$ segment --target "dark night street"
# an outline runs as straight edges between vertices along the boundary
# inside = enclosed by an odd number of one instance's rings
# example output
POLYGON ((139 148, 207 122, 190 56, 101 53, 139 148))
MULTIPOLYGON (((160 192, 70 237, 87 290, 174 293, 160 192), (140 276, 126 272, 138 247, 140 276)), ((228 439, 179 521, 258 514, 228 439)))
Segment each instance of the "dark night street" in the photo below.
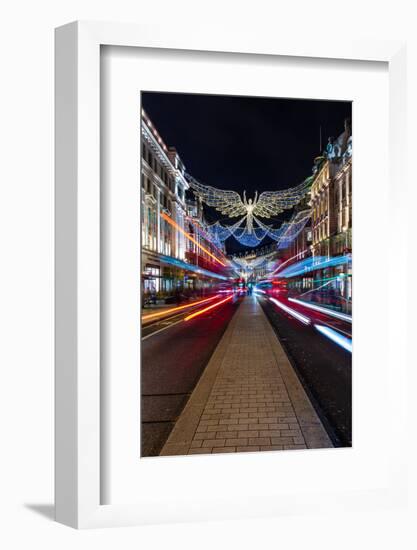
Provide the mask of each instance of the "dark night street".
MULTIPOLYGON (((347 446, 351 445, 351 385, 352 377, 351 354, 315 331, 311 326, 305 326, 276 307, 268 299, 261 297, 260 302, 300 378, 305 389, 307 389, 320 416, 325 423, 331 438, 336 446, 342 445, 347 446)), ((310 314, 311 310, 299 308, 304 313, 310 314)), ((333 325, 332 317, 325 320, 333 325)), ((321 315, 321 322, 325 316, 321 315)), ((343 328, 350 330, 349 326, 343 328)), ((340 320, 337 324, 341 325, 340 320)))
MULTIPOLYGON (((155 456, 159 453, 229 323, 242 300, 236 298, 220 307, 187 322, 183 320, 189 312, 174 316, 144 328, 144 338, 142 342, 142 456, 155 456)), ((280 342, 290 358, 297 374, 335 446, 351 446, 351 354, 320 334, 311 326, 307 326, 278 308, 264 295, 257 296, 280 342)), ((321 313, 313 313, 310 309, 297 306, 297 310, 318 322, 346 331, 350 330, 349 324, 321 313)))
POLYGON ((153 456, 158 454, 166 440, 175 422, 182 410, 239 304, 239 298, 227 303, 204 316, 200 316, 187 322, 182 321, 186 314, 178 315, 169 321, 163 321, 148 328, 144 327, 143 332, 145 338, 142 342, 142 359, 141 382, 142 404, 142 456, 153 456), (154 331, 163 329, 167 326, 171 327, 156 334, 149 336, 154 331), (169 325, 180 321, 175 327, 169 325))

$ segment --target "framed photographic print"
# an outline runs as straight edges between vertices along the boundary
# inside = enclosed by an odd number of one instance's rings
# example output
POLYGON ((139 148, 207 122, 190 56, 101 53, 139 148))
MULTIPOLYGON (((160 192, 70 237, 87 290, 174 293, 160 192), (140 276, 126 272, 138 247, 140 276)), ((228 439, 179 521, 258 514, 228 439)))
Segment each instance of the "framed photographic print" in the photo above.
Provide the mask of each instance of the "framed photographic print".
POLYGON ((404 93, 404 44, 379 41, 336 44, 262 37, 248 43, 244 33, 193 31, 184 38, 167 28, 162 34, 151 28, 104 23, 73 23, 56 30, 56 519, 76 528, 167 521, 260 516, 317 509, 367 507, 396 502, 403 499, 404 477, 392 474, 402 462, 402 430, 396 428, 396 445, 386 445, 386 430, 403 425, 401 402, 406 359, 392 342, 405 339, 400 327, 391 320, 403 314, 404 305, 396 300, 391 266, 379 267, 397 246, 392 230, 377 238, 374 220, 386 219, 399 230, 405 222, 392 205, 404 191, 401 139, 405 124, 404 93), (381 295, 390 315, 380 315, 381 295))
POLYGON ((141 207, 142 265, 141 456, 229 453, 351 446, 351 400, 352 256, 351 237, 352 139, 350 102, 151 92, 141 92, 141 207), (199 161, 204 150, 205 181, 227 178, 220 188, 203 184, 187 171, 178 150, 187 150, 190 160, 199 161), (157 129, 162 125, 182 147, 167 147, 157 129), (273 177, 300 180, 295 186, 262 183, 273 177), (319 122, 338 138, 329 137, 324 148, 319 122), (301 158, 310 158, 313 166, 302 166, 301 158))

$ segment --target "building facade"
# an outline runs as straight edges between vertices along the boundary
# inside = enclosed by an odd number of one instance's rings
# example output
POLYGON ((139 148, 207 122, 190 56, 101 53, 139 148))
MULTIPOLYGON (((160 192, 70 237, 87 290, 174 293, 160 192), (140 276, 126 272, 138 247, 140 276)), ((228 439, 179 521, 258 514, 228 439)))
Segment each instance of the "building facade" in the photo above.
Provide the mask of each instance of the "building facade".
POLYGON ((312 240, 311 250, 313 257, 317 257, 318 262, 329 266, 317 270, 314 274, 315 287, 325 286, 328 292, 334 294, 335 300, 340 299, 343 303, 343 309, 350 310, 352 294, 352 264, 351 260, 352 246, 352 135, 349 121, 345 121, 345 129, 336 140, 330 137, 325 156, 320 158, 315 177, 311 190, 312 240))
MULTIPOLYGON (((312 300, 350 313, 352 293, 352 139, 350 123, 346 120, 344 130, 337 139, 330 138, 325 153, 315 159, 311 189, 305 200, 304 206, 310 209, 310 220, 289 246, 279 252, 279 261, 284 265, 299 264, 299 269, 286 270, 291 273, 285 281, 289 292, 301 296, 306 300, 312 300)), ((303 206, 300 202, 299 209, 303 206)))
POLYGON ((142 292, 145 303, 148 296, 164 299, 177 293, 209 287, 217 281, 226 279, 227 263, 221 251, 215 248, 204 231, 204 223, 201 205, 197 208, 186 199, 186 191, 190 187, 185 177, 185 167, 176 149, 165 144, 146 112, 142 110, 141 119, 141 239, 142 292))
POLYGON ((185 259, 185 240, 182 233, 174 230, 173 226, 166 221, 162 214, 169 216, 179 227, 184 228, 184 219, 186 211, 185 198, 185 191, 188 186, 184 176, 184 168, 175 150, 171 151, 167 147, 147 115, 142 110, 141 125, 141 214, 142 226, 141 236, 142 258, 142 285, 144 294, 168 293, 173 290, 176 281, 181 275, 175 267, 163 261, 163 257, 172 257, 181 260, 185 259))
POLYGON ((330 137, 325 156, 316 160, 317 164, 316 173, 311 189, 312 233, 312 252, 314 256, 331 256, 351 251, 352 203, 352 136, 349 122, 345 120, 345 128, 336 141, 330 137))

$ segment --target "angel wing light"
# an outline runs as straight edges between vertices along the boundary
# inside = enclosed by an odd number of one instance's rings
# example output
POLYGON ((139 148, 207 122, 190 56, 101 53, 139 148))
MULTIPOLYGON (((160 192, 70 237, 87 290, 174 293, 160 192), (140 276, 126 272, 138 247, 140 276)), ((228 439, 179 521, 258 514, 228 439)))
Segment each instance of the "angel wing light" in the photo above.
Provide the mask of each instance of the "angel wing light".
POLYGON ((223 214, 229 217, 246 216, 246 209, 239 194, 237 192, 230 190, 223 190, 212 187, 213 186, 203 185, 187 173, 187 178, 195 194, 204 202, 208 205, 215 208, 223 214))
POLYGON ((254 214, 260 217, 267 218, 273 217, 287 209, 291 208, 298 204, 310 189, 310 181, 305 179, 302 183, 295 187, 280 191, 266 191, 261 193, 257 202, 254 208, 254 214))
POLYGON ((229 217, 243 216, 241 222, 246 218, 246 233, 250 235, 254 232, 254 225, 255 215, 264 218, 270 218, 294 206, 299 203, 309 190, 311 183, 311 177, 295 187, 279 191, 266 191, 261 193, 258 198, 257 191, 253 200, 246 198, 246 192, 243 193, 243 200, 237 192, 229 190, 223 190, 202 184, 190 175, 186 174, 190 186, 198 197, 209 206, 214 207, 223 214, 229 217))

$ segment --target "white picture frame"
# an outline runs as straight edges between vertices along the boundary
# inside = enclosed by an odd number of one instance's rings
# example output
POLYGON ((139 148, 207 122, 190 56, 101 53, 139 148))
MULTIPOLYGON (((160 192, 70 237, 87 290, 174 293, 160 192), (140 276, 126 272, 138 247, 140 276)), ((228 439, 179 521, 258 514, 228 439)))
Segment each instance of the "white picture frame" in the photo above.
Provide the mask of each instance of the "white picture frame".
MULTIPOLYGON (((274 36, 252 34, 250 40, 244 31, 220 29, 213 35, 212 30, 196 27, 185 36, 177 33, 170 27, 157 28, 124 24, 76 22, 56 29, 56 520, 76 528, 115 526, 191 518, 167 500, 165 510, 151 505, 146 509, 133 504, 101 504, 101 415, 106 412, 101 409, 100 360, 100 268, 100 50, 103 45, 181 50, 331 59, 335 60, 376 61, 388 63, 389 86, 390 194, 401 197, 406 186, 401 138, 405 133, 405 43, 381 41, 341 41, 330 48, 327 42, 308 38, 298 42, 274 36)), ((340 505, 341 509, 359 504, 371 506, 377 502, 391 504, 403 498, 406 480, 401 473, 402 434, 399 428, 395 452, 390 457, 391 473, 383 490, 370 489, 354 495, 345 493, 331 496, 331 506, 340 505)), ((313 493, 300 499, 299 495, 289 495, 285 502, 256 501, 250 516, 326 507, 326 494, 320 499, 313 493)), ((400 337, 395 376, 389 376, 396 388, 397 418, 404 414, 402 405, 406 368, 406 344, 404 335, 400 337)), ((212 517, 238 517, 249 513, 244 506, 229 513, 213 500, 192 518, 212 517)), ((405 315, 404 302, 389 303, 390 313, 398 318, 405 315)), ((399 229, 404 223, 400 211, 393 210, 393 218, 399 229)))

